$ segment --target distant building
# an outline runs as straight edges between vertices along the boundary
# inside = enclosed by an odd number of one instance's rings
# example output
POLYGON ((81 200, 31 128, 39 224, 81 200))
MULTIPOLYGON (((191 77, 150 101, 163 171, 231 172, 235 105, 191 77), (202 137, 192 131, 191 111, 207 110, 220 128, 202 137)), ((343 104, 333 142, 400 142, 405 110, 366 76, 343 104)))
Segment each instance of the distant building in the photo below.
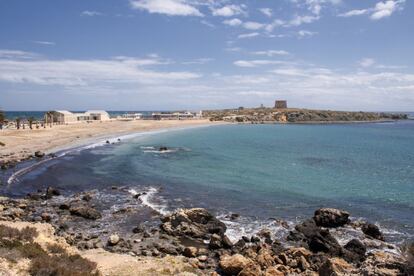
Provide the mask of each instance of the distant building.
POLYGON ((287 101, 285 100, 276 100, 275 103, 275 108, 278 109, 283 109, 287 108, 287 101))
POLYGON ((152 113, 152 118, 155 120, 174 120, 193 119, 199 116, 196 115, 198 114, 193 113, 186 111, 188 112, 176 112, 172 113, 168 112, 160 112, 152 113))
POLYGON ((103 121, 110 120, 110 116, 106 111, 100 110, 91 110, 84 113, 74 113, 69 111, 63 110, 56 110, 54 111, 50 111, 45 114, 44 118, 46 123, 58 124, 62 124, 75 123, 85 121, 103 121))

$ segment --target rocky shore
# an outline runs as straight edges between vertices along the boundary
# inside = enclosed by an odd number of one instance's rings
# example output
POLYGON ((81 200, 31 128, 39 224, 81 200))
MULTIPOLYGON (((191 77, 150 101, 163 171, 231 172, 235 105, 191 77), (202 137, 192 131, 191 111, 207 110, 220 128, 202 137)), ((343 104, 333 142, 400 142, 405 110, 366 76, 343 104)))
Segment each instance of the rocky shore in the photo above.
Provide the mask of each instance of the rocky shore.
MULTIPOLYGON (((103 210, 95 193, 91 191, 69 196, 62 196, 59 190, 50 187, 45 190, 30 194, 24 199, 0 198, 0 222, 28 222, 52 225, 56 235, 81 252, 88 252, 92 250, 102 250, 116 254, 123 254, 129 258, 151 258, 157 260, 170 257, 180 257, 186 265, 185 275, 344 275, 414 275, 414 246, 407 245, 404 249, 388 243, 381 230, 375 225, 367 222, 353 221, 347 211, 328 208, 323 208, 316 210, 313 217, 300 223, 290 229, 285 241, 277 238, 271 230, 265 228, 248 237, 244 235, 239 241, 231 241, 226 234, 227 226, 207 210, 201 208, 183 209, 164 215, 154 212, 150 214, 159 223, 151 224, 127 224, 124 232, 113 232, 105 218, 115 223, 131 212, 134 216, 142 215, 132 206, 114 210, 103 210), (341 244, 336 237, 344 227, 350 227, 361 234, 362 239, 352 239, 341 244)), ((113 187, 119 193, 125 193, 125 201, 139 203, 145 193, 131 194, 124 189, 113 187)), ((233 214, 230 219, 238 221, 238 214, 233 214)), ((166 275, 179 275, 182 271, 176 271, 166 275)), ((0 247, 0 259, 3 251, 0 247)))
POLYGON ((320 110, 298 109, 291 108, 287 109, 263 108, 252 108, 248 109, 242 108, 237 109, 215 110, 208 111, 204 111, 204 116, 208 117, 213 121, 224 121, 240 123, 342 123, 365 122, 404 120, 409 118, 407 114, 375 112, 350 112, 340 111, 320 110))

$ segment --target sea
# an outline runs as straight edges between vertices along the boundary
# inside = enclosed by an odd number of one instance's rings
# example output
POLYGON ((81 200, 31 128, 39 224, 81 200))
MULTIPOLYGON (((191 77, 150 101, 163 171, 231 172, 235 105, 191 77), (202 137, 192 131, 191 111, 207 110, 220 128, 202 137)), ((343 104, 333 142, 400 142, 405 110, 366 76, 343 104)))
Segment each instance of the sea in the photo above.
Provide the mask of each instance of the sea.
POLYGON ((281 236, 286 234, 286 230, 273 222, 282 220, 292 227, 297 223, 311 217, 316 209, 323 207, 341 208, 350 212, 352 220, 363 220, 378 224, 384 232, 388 241, 400 243, 414 238, 414 120, 380 123, 297 125, 293 124, 241 125, 236 124, 170 129, 110 138, 109 143, 104 140, 82 147, 58 153, 59 157, 49 161, 21 165, 3 174, 3 183, 0 187, 1 194, 17 197, 51 186, 56 187, 68 195, 87 190, 96 190, 109 205, 116 203, 116 193, 111 187, 123 187, 132 195, 144 191, 147 195, 141 204, 162 214, 167 214, 179 208, 201 207, 209 209, 227 224, 230 237, 235 240, 243 235, 249 235, 264 227, 279 231, 281 236), (241 215, 237 221, 229 220, 230 215, 235 213, 241 215), (167 147, 167 151, 160 151, 159 147, 167 147))

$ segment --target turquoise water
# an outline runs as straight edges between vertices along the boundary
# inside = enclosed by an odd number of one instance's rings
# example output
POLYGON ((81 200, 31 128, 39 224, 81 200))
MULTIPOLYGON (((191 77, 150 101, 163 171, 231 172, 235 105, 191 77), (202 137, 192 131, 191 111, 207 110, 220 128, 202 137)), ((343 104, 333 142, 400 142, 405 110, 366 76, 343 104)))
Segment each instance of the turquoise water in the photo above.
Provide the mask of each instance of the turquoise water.
POLYGON ((7 192, 18 195, 43 186, 54 185, 70 193, 86 189, 101 189, 115 185, 133 187, 137 189, 152 187, 156 189, 158 198, 153 201, 169 211, 179 207, 206 207, 220 214, 235 212, 252 221, 265 221, 272 217, 295 221, 311 216, 315 209, 324 206, 343 208, 351 212, 354 218, 362 218, 378 223, 386 229, 398 231, 394 239, 412 236, 414 231, 414 120, 396 123, 333 125, 226 125, 179 130, 136 137, 118 144, 95 148, 71 154, 29 173, 8 188, 7 192), (166 146, 171 150, 160 154, 157 149, 161 146, 166 146))

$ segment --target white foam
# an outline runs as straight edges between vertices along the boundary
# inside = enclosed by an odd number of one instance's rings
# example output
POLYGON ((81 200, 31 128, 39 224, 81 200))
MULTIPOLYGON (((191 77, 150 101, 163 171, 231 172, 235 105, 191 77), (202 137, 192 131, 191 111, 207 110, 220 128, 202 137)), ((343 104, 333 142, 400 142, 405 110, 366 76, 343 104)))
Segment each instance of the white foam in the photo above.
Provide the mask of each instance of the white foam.
MULTIPOLYGON (((167 209, 167 205, 165 201, 161 196, 157 196, 158 192, 159 192, 156 188, 152 187, 149 187, 145 192, 145 194, 141 195, 139 198, 144 206, 146 206, 156 211, 162 215, 164 215, 164 216, 169 214, 169 212, 167 209)), ((136 195, 140 193, 135 190, 136 189, 131 189, 127 191, 133 195, 136 195)))

